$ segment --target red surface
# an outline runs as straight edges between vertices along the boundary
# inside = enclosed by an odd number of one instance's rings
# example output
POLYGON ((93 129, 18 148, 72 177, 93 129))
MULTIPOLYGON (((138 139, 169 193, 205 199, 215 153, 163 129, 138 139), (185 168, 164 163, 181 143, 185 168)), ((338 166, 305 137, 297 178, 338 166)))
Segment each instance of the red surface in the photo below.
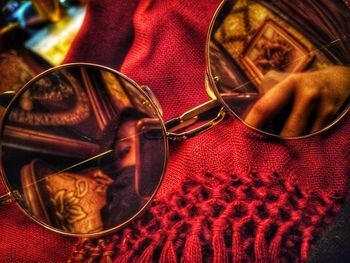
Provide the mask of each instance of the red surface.
MULTIPOLYGON (((174 117, 208 99, 204 89, 205 59, 205 43, 208 27, 219 1, 143 1, 133 4, 129 1, 121 1, 117 4, 114 0, 91 1, 83 28, 66 62, 93 62, 117 68, 140 84, 149 85, 162 105, 165 119, 174 117)), ((305 195, 317 194, 325 199, 335 194, 349 197, 349 158, 350 154, 349 139, 350 118, 348 113, 334 128, 320 135, 305 139, 284 141, 267 137, 254 132, 232 117, 208 132, 181 143, 171 143, 169 165, 157 199, 162 204, 169 205, 166 198, 178 196, 170 193, 184 194, 181 187, 188 178, 202 178, 203 172, 208 172, 224 179, 232 172, 237 172, 242 178, 251 171, 256 171, 260 174, 273 174, 277 171, 286 188, 290 184, 299 186, 305 195)), ((61 262, 66 260, 71 252, 71 245, 75 240, 51 233, 27 219, 14 204, 0 210, 0 262, 61 262)), ((214 231, 208 233, 217 263, 225 259, 225 255, 239 255, 241 248, 232 246, 232 252, 227 254, 223 252, 223 236, 214 231)), ((161 259, 165 262, 172 260, 176 249, 169 238, 165 240, 159 241, 162 246, 161 259)), ((188 235, 186 243, 187 247, 198 249, 199 240, 194 236, 188 235)), ((129 259, 128 248, 119 248, 120 253, 115 254, 116 260, 129 259)), ((304 248, 297 256, 305 259, 309 248, 304 248)), ((186 252, 183 257, 193 261, 196 249, 194 253, 186 252)), ((143 258, 148 259, 153 251, 144 249, 143 258)), ((308 237, 307 229, 303 235, 305 241, 308 237)), ((215 188, 215 184, 209 184, 209 189, 215 188)), ((125 237, 127 229, 119 237, 125 237)), ((266 191, 271 190, 267 182, 266 191)), ((158 212, 151 208, 153 214, 158 212)), ((110 238, 118 239, 118 235, 110 238)))

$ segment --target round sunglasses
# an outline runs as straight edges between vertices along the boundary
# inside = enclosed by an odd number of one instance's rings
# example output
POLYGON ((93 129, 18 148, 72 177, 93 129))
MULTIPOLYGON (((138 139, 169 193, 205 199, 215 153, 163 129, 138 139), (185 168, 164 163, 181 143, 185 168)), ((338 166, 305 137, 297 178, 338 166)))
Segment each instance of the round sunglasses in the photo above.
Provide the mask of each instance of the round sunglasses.
POLYGON ((66 64, 48 70, 35 77, 17 92, 6 92, 0 96, 0 103, 6 108, 1 125, 1 171, 8 193, 0 198, 0 204, 16 201, 19 206, 31 219, 50 230, 67 235, 84 237, 97 236, 112 232, 123 227, 144 211, 153 199, 160 185, 166 168, 169 141, 182 141, 216 126, 229 113, 256 131, 283 139, 303 138, 323 132, 333 126, 349 110, 350 79, 349 70, 332 51, 334 46, 348 41, 348 35, 320 47, 307 39, 291 21, 283 19, 264 5, 254 4, 265 17, 259 17, 259 21, 242 20, 240 1, 224 1, 215 14, 210 27, 207 42, 207 72, 205 85, 211 100, 188 111, 179 117, 166 121, 162 120, 162 108, 152 92, 147 86, 140 86, 122 73, 100 65, 85 63, 66 64))

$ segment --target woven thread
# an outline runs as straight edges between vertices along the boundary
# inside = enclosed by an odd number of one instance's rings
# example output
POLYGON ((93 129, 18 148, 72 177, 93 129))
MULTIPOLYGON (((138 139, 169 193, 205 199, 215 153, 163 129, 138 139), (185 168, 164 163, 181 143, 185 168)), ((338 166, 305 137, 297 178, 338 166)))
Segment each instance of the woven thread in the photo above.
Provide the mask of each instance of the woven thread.
POLYGON ((111 247, 115 255, 114 262, 202 262, 204 258, 206 262, 284 262, 305 261, 325 227, 330 223, 334 215, 338 213, 344 198, 333 199, 326 195, 321 196, 303 191, 299 188, 281 180, 275 172, 268 175, 255 173, 244 174, 206 173, 193 176, 184 182, 179 190, 168 195, 154 202, 147 212, 125 229, 111 236, 109 241, 91 240, 78 243, 71 259, 72 262, 87 262, 92 259, 97 263, 111 247))

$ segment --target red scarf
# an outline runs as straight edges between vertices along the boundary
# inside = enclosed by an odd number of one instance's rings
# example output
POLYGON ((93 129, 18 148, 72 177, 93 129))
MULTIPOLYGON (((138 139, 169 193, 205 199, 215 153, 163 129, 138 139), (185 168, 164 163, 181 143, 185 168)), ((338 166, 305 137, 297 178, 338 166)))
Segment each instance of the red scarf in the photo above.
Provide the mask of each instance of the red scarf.
MULTIPOLYGON (((98 240, 78 241, 69 257, 70 245, 74 240, 54 234, 31 222, 12 205, 10 209, 1 211, 2 218, 0 244, 1 261, 17 261, 21 259, 53 262, 68 258, 74 260, 95 258, 105 260, 109 258, 119 262, 159 260, 163 262, 183 261, 196 262, 211 260, 218 262, 249 260, 264 262, 307 258, 311 249, 333 217, 338 212, 343 201, 350 196, 349 134, 350 122, 348 113, 336 126, 323 134, 300 140, 279 140, 254 132, 233 117, 228 117, 226 121, 209 131, 182 143, 171 143, 167 171, 156 199, 144 215, 129 226, 114 234, 98 240)), ((135 1, 91 0, 83 27, 66 61, 98 63, 119 69, 140 84, 149 85, 162 105, 165 121, 209 99, 204 89, 206 35, 211 19, 220 1, 135 1)))

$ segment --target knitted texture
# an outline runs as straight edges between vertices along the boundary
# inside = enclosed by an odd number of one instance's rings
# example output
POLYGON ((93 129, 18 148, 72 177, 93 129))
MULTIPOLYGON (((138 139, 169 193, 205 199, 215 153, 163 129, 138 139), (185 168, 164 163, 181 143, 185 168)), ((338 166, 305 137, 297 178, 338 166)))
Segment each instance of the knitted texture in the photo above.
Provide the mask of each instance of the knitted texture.
POLYGON ((73 254, 72 261, 77 262, 89 259, 106 262, 115 256, 114 262, 204 262, 241 262, 292 262, 297 259, 306 260, 309 252, 321 234, 323 227, 331 222, 332 217, 339 212, 341 200, 313 194, 307 194, 299 188, 281 179, 279 173, 259 173, 250 171, 233 171, 229 173, 209 173, 197 174, 185 180, 179 189, 154 202, 151 208, 139 219, 126 229, 105 239, 93 240, 83 240, 76 245, 76 250, 73 254))
MULTIPOLYGON (((323 134, 302 140, 285 141, 268 137, 250 130, 237 120, 231 118, 209 131, 182 143, 171 143, 168 168, 156 199, 143 215, 129 226, 113 235, 98 239, 80 240, 74 248, 70 261, 117 262, 251 262, 306 261, 310 251, 326 226, 340 209, 341 204, 349 193, 349 147, 343 147, 349 143, 349 134, 345 131, 350 127, 348 115, 333 129, 323 134)), ((71 52, 68 61, 88 60, 109 65, 120 70, 141 84, 150 86, 162 105, 165 119, 176 116, 207 99, 203 86, 205 67, 205 40, 211 17, 220 1, 201 2, 189 1, 179 3, 174 1, 140 1, 135 10, 122 5, 122 11, 113 7, 107 8, 109 1, 104 1, 105 7, 99 2, 91 1, 91 10, 85 21, 85 27, 71 52), (125 50, 125 32, 122 28, 119 32, 118 23, 120 14, 133 12, 132 21, 133 43, 122 61, 111 60, 119 50, 125 50), (107 25, 114 28, 108 32, 102 30, 96 21, 113 15, 114 19, 107 25), (110 40, 115 42, 115 49, 104 49, 104 42, 94 36, 103 32, 107 35, 103 37, 111 46, 110 40), (94 50, 104 50, 98 56, 89 56, 90 40, 94 43, 94 50), (97 13, 96 5, 100 7, 97 13)))
POLYGON ((5 207, 2 207, 0 211, 1 220, 0 231, 0 262, 8 263, 27 262, 60 262, 68 257, 74 240, 56 234, 36 224, 25 215, 14 203, 5 207))
MULTIPOLYGON (((131 262, 149 262, 153 261, 170 262, 208 262, 253 261, 268 262, 281 260, 296 261, 306 260, 313 246, 349 194, 350 180, 349 113, 328 132, 302 140, 281 140, 263 135, 251 130, 232 116, 211 130, 181 143, 171 143, 167 170, 156 198, 142 216, 127 227, 114 234, 97 239, 79 240, 73 248, 70 256, 65 257, 72 261, 131 262)), ((90 0, 84 24, 65 62, 91 62, 110 66, 121 71, 139 83, 151 87, 163 108, 165 121, 209 99, 204 88, 205 64, 205 41, 211 18, 219 4, 220 0, 206 1, 156 1, 148 0, 136 1, 90 0)), ((35 225, 17 211, 12 210, 8 212, 0 211, 2 216, 7 218, 1 227, 0 258, 2 262, 19 262, 23 261, 50 262, 62 261, 64 256, 70 251, 67 247, 71 239, 62 238, 35 225), (20 218, 13 222, 13 218, 20 218)))

